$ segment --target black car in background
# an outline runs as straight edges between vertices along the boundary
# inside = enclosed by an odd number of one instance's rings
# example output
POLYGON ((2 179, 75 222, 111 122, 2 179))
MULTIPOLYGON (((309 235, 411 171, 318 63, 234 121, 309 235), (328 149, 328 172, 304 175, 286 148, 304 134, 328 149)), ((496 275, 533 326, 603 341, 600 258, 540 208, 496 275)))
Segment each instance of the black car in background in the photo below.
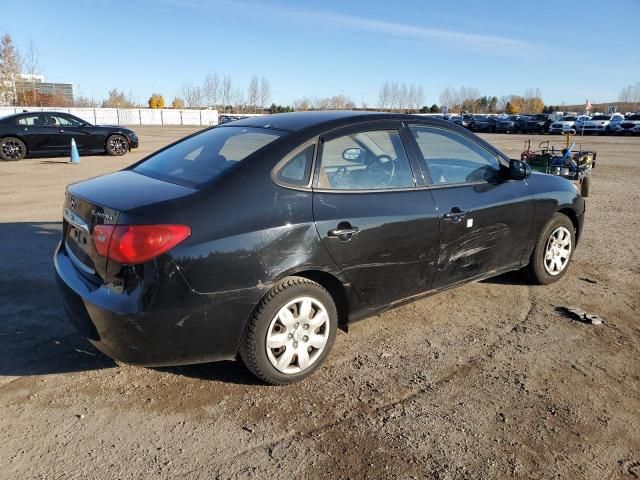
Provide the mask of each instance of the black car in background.
POLYGON ((516 123, 520 117, 516 115, 513 115, 506 118, 500 118, 497 122, 495 131, 502 133, 511 133, 515 131, 515 127, 516 123))
POLYGON ((132 130, 118 126, 107 126, 93 125, 71 114, 59 112, 24 112, 0 118, 0 159, 7 161, 21 160, 26 157, 57 155, 69 155, 71 148, 71 139, 75 140, 79 153, 88 154, 105 153, 116 156, 123 155, 132 149, 138 147, 138 138, 132 130))
POLYGON ((65 194, 62 238, 53 260, 66 311, 81 332, 102 352, 124 362, 145 365, 172 365, 241 358, 252 372, 267 383, 282 384, 300 380, 318 368, 330 351, 337 329, 413 299, 512 270, 525 269, 531 281, 545 285, 559 280, 566 272, 582 229, 585 203, 574 185, 562 177, 533 173, 525 162, 512 160, 474 134, 447 121, 400 114, 333 111, 289 113, 244 119, 193 134, 118 172, 69 185, 65 194))
POLYGON ((547 132, 549 127, 552 122, 549 118, 549 115, 543 114, 539 114, 537 115, 520 117, 515 121, 514 130, 520 133, 536 133, 543 134, 547 132))
POLYGON ((497 117, 493 116, 478 115, 474 115, 470 121, 469 120, 468 129, 474 132, 496 132, 496 126, 498 121, 497 117))

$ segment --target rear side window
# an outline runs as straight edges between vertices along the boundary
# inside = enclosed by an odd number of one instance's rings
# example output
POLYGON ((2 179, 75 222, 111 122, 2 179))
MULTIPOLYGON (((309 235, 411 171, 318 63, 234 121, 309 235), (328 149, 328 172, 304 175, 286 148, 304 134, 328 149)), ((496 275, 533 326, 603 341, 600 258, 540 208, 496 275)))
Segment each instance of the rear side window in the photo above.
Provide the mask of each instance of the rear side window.
POLYGON ((410 129, 422 154, 425 163, 434 184, 439 185, 474 183, 485 181, 492 182, 498 178, 500 167, 500 163, 494 154, 471 140, 457 133, 444 129, 413 125, 410 129))
POLYGON ((44 115, 36 114, 34 115, 30 115, 24 116, 19 118, 16 123, 19 125, 37 126, 41 126, 46 125, 46 119, 44 115))
POLYGON ((314 149, 314 145, 311 145, 295 155, 281 167, 276 176, 281 183, 298 186, 304 186, 308 184, 313 157, 314 149))
POLYGON ((171 182, 192 186, 199 186, 212 181, 249 156, 282 136, 284 132, 275 131, 257 128, 235 127, 221 127, 208 130, 180 142, 154 155, 132 169, 139 173, 171 182))

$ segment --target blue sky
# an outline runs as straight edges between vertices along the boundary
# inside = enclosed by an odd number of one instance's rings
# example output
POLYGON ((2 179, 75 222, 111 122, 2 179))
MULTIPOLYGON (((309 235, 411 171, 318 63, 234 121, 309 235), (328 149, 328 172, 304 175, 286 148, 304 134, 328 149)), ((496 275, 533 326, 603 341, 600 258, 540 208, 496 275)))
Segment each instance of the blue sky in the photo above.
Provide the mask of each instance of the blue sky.
POLYGON ((589 97, 594 103, 615 100, 623 86, 640 81, 640 50, 637 43, 640 0, 558 2, 554 1, 407 1, 313 0, 302 2, 287 0, 126 0, 66 0, 52 1, 23 0, 4 3, 0 31, 11 34, 23 53, 31 40, 39 52, 40 69, 48 81, 73 82, 82 94, 101 99, 113 87, 131 92, 144 103, 152 92, 160 92, 169 100, 179 93, 184 82, 200 83, 208 71, 231 75, 236 86, 246 88, 252 74, 263 75, 271 81, 272 100, 285 105, 302 96, 319 97, 342 93, 356 101, 376 105, 379 87, 388 80, 423 86, 426 104, 436 103, 443 87, 471 86, 488 95, 522 94, 527 88, 540 88, 546 103, 582 103, 589 97))

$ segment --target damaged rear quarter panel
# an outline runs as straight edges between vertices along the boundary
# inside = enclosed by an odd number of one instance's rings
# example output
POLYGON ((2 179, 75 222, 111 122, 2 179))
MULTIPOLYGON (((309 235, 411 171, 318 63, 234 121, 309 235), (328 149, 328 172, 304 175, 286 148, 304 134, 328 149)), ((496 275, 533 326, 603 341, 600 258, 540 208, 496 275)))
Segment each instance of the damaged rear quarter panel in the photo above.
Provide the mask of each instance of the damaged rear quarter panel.
POLYGON ((204 203, 211 207, 203 211, 201 199, 197 204, 184 206, 184 215, 206 216, 206 219, 186 219, 184 223, 198 225, 198 229, 194 229, 190 238, 171 252, 185 279, 196 292, 219 295, 239 295, 255 305, 274 284, 289 273, 310 269, 325 269, 333 264, 319 241, 313 220, 311 192, 284 188, 261 176, 269 174, 271 163, 265 162, 263 171, 258 174, 249 175, 239 169, 208 192, 203 192, 207 197, 204 203))

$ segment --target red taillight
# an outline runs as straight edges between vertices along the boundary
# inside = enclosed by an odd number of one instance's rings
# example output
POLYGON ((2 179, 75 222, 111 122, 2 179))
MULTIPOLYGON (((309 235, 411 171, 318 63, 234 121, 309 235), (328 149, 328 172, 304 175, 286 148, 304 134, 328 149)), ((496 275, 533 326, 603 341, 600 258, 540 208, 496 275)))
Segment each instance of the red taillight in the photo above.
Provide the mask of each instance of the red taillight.
POLYGON ((94 243, 98 254, 123 264, 141 264, 169 250, 187 238, 191 233, 190 227, 183 225, 98 225, 94 227, 93 235, 94 243))

